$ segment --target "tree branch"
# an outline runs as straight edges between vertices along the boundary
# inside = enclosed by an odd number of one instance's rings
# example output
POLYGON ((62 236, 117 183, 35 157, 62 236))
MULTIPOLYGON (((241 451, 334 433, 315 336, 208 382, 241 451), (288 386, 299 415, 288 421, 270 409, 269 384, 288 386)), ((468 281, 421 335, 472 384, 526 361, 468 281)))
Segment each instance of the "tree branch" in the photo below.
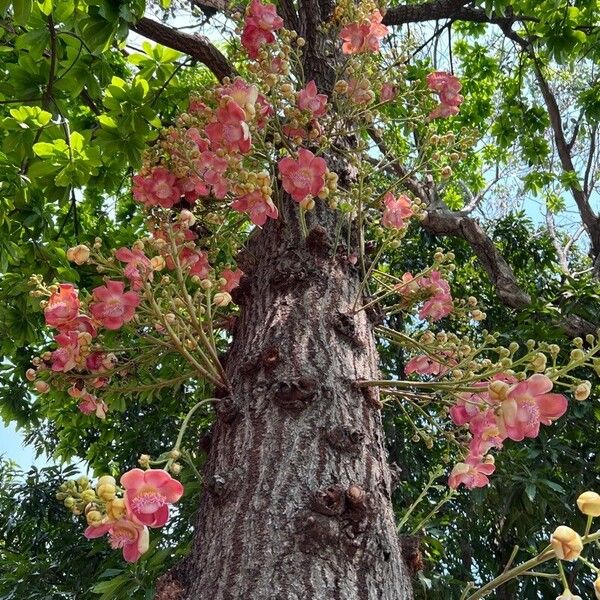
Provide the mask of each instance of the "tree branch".
POLYGON ((233 77, 236 73, 227 59, 208 39, 203 36, 191 35, 177 31, 156 21, 144 17, 130 28, 134 31, 145 37, 163 45, 184 53, 206 65, 213 74, 220 80, 226 77, 233 77))
POLYGON ((531 52, 534 72, 548 112, 556 146, 563 171, 568 174, 572 174, 574 180, 569 186, 582 220, 590 237, 592 249, 593 259, 597 260, 600 255, 600 218, 594 213, 589 202, 589 197, 579 181, 572 158, 570 149, 566 139, 559 108, 555 97, 543 74, 537 57, 531 52))

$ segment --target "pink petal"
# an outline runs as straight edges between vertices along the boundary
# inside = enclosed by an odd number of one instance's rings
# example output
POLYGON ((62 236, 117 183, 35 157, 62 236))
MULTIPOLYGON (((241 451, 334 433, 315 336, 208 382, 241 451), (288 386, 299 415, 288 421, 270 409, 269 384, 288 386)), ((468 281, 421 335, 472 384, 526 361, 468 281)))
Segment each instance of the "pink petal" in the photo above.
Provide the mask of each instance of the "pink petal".
POLYGON ((535 396, 547 393, 552 389, 553 385, 552 381, 546 376, 541 374, 533 374, 526 382, 529 393, 535 396))
POLYGON ((541 415, 541 422, 548 425, 553 419, 557 419, 563 416, 567 410, 568 404, 567 398, 563 394, 548 393, 536 398, 541 415))
POLYGON ((171 476, 163 469, 151 469, 144 472, 144 480, 146 484, 151 485, 157 488, 160 488, 171 480, 172 480, 171 476))
POLYGON ((142 486, 145 482, 145 473, 142 469, 134 468, 129 471, 123 474, 120 478, 120 482, 123 487, 128 490, 133 490, 138 488, 142 486))

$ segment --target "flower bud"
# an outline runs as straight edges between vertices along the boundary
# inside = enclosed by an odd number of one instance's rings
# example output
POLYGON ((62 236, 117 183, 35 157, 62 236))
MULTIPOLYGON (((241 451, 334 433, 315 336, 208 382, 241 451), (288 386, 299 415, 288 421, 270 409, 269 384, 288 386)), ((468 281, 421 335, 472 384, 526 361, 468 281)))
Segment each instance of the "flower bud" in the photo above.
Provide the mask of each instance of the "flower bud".
POLYGON ((144 468, 149 468, 149 465, 151 457, 150 456, 146 454, 141 454, 138 460, 138 464, 144 468))
POLYGON ((120 498, 116 498, 106 505, 106 510, 108 517, 114 520, 117 520, 123 517, 126 513, 126 508, 124 499, 120 498))
POLYGON ((48 392, 50 388, 49 384, 45 381, 41 380, 37 380, 34 385, 35 388, 38 393, 44 393, 48 392))
POLYGON ((579 557, 583 548, 581 537, 576 531, 566 526, 558 526, 551 536, 550 541, 551 545, 554 550, 556 557, 562 560, 573 561, 579 557))
POLYGON ((164 269, 166 264, 165 260, 163 256, 158 255, 154 257, 150 260, 151 266, 154 271, 160 271, 164 269))
POLYGON ((216 306, 223 307, 228 305, 232 300, 231 295, 227 292, 219 292, 214 295, 213 300, 213 304, 216 306))
POLYGON ((90 255, 90 249, 85 245, 82 244, 71 248, 67 249, 67 258, 70 262, 74 262, 78 265, 82 265, 86 263, 89 259, 90 255))
POLYGON ((69 496, 69 497, 66 498, 63 503, 66 508, 70 509, 74 507, 75 505, 75 500, 74 498, 69 496))
POLYGON ((507 393, 510 387, 506 382, 496 380, 489 384, 489 393, 491 401, 502 401, 506 399, 507 393))
POLYGON ((579 362, 585 359, 585 353, 580 349, 573 349, 571 352, 570 357, 572 362, 579 362))
POLYGON ((544 371, 546 367, 547 363, 547 357, 542 353, 540 352, 535 354, 531 360, 531 365, 534 370, 539 373, 544 371))
POLYGON ((174 463, 170 466, 170 470, 174 475, 178 475, 181 471, 182 468, 180 464, 178 463, 174 463))
POLYGON ((93 526, 97 526, 101 524, 102 520, 102 515, 99 511, 95 510, 91 510, 93 511, 88 512, 86 516, 87 521, 88 525, 93 526))
POLYGON ((190 211, 184 208, 179 215, 178 220, 184 224, 188 228, 192 226, 196 221, 194 214, 190 211))
POLYGON ((81 498, 84 502, 88 503, 93 501, 96 499, 96 495, 93 489, 85 489, 81 494, 81 498))
POLYGON ((583 381, 575 387, 573 392, 575 399, 579 401, 583 401, 587 399, 590 395, 591 391, 591 383, 588 381, 583 381))
POLYGON ((594 586, 594 592, 597 599, 600 600, 600 575, 594 582, 593 588, 594 586))
POLYGON ((591 491, 586 491, 579 496, 577 500, 577 504, 580 511, 585 515, 589 516, 596 517, 600 516, 600 496, 598 493, 591 491))

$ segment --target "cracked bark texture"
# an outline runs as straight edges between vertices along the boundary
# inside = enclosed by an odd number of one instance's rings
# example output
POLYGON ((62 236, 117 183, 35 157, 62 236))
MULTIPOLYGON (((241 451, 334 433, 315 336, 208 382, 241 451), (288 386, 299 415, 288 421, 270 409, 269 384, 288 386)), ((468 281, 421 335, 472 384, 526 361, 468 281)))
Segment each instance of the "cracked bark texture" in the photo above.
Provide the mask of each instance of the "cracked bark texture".
POLYGON ((378 361, 371 325, 365 311, 350 315, 359 286, 359 273, 346 259, 346 249, 333 253, 331 238, 334 217, 323 206, 310 215, 308 239, 300 235, 293 204, 288 198, 280 220, 270 222, 250 238, 239 264, 247 274, 234 296, 242 307, 226 362, 231 394, 219 406, 205 473, 205 484, 193 553, 180 577, 182 588, 163 598, 226 600, 245 598, 256 600, 305 600, 315 598, 347 600, 403 600, 412 598, 409 575, 403 562, 391 502, 392 480, 386 457, 377 391, 365 394, 354 384, 357 380, 377 377, 378 361))

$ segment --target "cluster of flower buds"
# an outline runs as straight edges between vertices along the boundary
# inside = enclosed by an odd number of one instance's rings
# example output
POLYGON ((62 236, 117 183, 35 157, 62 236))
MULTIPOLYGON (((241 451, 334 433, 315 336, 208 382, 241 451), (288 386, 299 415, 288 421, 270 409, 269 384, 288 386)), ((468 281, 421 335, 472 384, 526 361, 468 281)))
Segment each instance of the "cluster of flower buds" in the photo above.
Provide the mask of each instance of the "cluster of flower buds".
POLYGON ((121 475, 119 487, 114 477, 106 475, 99 478, 94 487, 86 476, 61 485, 56 496, 75 516, 85 515, 88 526, 83 534, 89 539, 97 538, 107 534, 112 549, 122 549, 125 561, 136 562, 149 548, 149 528, 158 528, 166 525, 169 519, 169 505, 177 502, 183 494, 183 486, 164 469, 143 469, 135 468, 121 475))

